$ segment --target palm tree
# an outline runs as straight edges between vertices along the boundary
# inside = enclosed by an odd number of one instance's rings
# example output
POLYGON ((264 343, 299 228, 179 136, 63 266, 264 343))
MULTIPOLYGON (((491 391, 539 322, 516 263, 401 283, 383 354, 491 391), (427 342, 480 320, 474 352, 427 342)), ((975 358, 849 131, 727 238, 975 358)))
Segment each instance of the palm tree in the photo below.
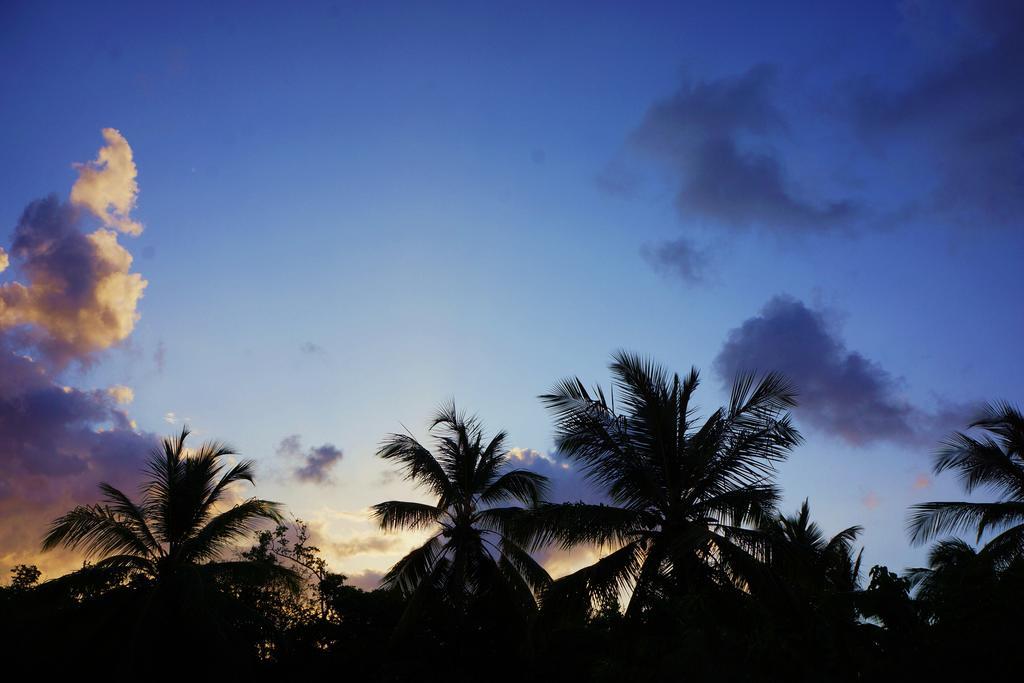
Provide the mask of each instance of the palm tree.
POLYGON ((555 414, 557 448, 579 466, 590 481, 605 491, 611 505, 579 503, 541 505, 530 517, 530 525, 522 531, 538 546, 556 542, 566 549, 585 543, 616 548, 594 564, 557 581, 563 593, 585 598, 633 588, 627 614, 643 610, 661 590, 693 595, 714 586, 744 586, 756 562, 752 551, 764 549, 764 537, 753 527, 772 514, 779 494, 772 480, 774 468, 801 439, 786 410, 796 404, 792 390, 778 374, 767 374, 757 382, 752 374, 739 377, 733 385, 730 403, 699 424, 691 400, 700 380, 695 368, 684 378, 669 374, 650 359, 619 351, 610 366, 621 411, 599 386, 592 395, 578 378, 564 380, 542 399, 555 414))
POLYGON ((218 510, 233 483, 246 481, 253 484, 253 462, 248 460, 238 462, 225 471, 221 461, 235 454, 229 446, 213 442, 205 443, 191 453, 184 447, 189 431, 187 427, 176 437, 163 439, 161 448, 154 451, 147 464, 148 479, 143 484, 141 501, 136 503, 120 490, 107 483, 99 484, 104 499, 101 504, 77 507, 53 521, 43 541, 44 552, 62 546, 72 550, 84 550, 87 558, 99 558, 93 568, 129 570, 166 586, 186 573, 202 566, 210 575, 243 572, 256 565, 245 562, 217 562, 222 553, 254 530, 254 525, 261 520, 281 521, 280 504, 256 498, 247 499, 223 511, 218 510))
POLYGON ((911 585, 916 588, 916 598, 931 611, 933 618, 965 611, 981 612, 983 601, 994 597, 999 576, 1000 563, 988 545, 978 550, 962 539, 950 538, 938 542, 929 550, 928 567, 912 568, 906 573, 911 585))
POLYGON ((915 505, 908 526, 913 543, 919 544, 944 534, 954 534, 969 530, 975 533, 978 542, 986 532, 998 533, 986 546, 989 552, 998 556, 1005 565, 1020 556, 1024 545, 1024 418, 1019 409, 1007 403, 989 404, 969 427, 981 429, 984 433, 977 438, 956 431, 936 454, 934 468, 936 475, 951 469, 957 471, 965 491, 969 494, 979 489, 993 490, 999 498, 994 502, 931 502, 915 505))
POLYGON ((507 469, 506 433, 500 432, 485 443, 480 422, 460 413, 452 402, 440 409, 429 427, 435 438, 436 449, 434 454, 410 435, 391 434, 378 451, 378 456, 401 465, 407 479, 428 490, 436 499, 434 503, 388 501, 374 505, 374 517, 383 531, 429 529, 435 532, 424 544, 408 553, 389 570, 382 580, 382 587, 397 589, 409 598, 412 609, 431 591, 461 613, 475 598, 495 591, 507 593, 521 606, 535 607, 535 594, 550 582, 548 574, 519 544, 501 533, 502 523, 522 513, 519 507, 498 507, 501 503, 517 502, 534 505, 547 489, 547 478, 525 469, 507 469))
POLYGON ((758 658, 763 657, 782 677, 799 680, 842 679, 845 672, 856 668, 862 650, 858 645, 864 640, 856 609, 859 592, 860 557, 853 547, 862 529, 854 525, 829 538, 811 518, 809 505, 806 500, 794 515, 780 514, 761 523, 760 528, 766 539, 765 566, 750 581, 751 619, 761 630, 758 637, 752 638, 758 658))
POLYGON ((768 538, 770 567, 777 576, 784 577, 787 588, 800 590, 809 596, 840 593, 850 595, 858 589, 861 554, 854 554, 854 544, 862 531, 861 526, 850 526, 828 539, 817 523, 811 521, 808 502, 806 498, 798 512, 791 516, 781 514, 761 528, 768 538))
POLYGON ((260 643, 276 636, 265 618, 238 596, 240 588, 280 581, 296 592, 300 586, 297 575, 285 568, 260 562, 220 560, 222 553, 253 531, 260 520, 281 521, 280 504, 255 498, 246 499, 224 510, 232 483, 253 482, 253 462, 241 461, 226 468, 222 461, 235 453, 220 443, 205 443, 192 452, 184 446, 190 431, 186 428, 176 437, 163 439, 148 461, 141 500, 137 502, 115 487, 101 482, 102 503, 77 507, 53 522, 43 541, 44 551, 62 547, 83 552, 97 563, 53 582, 52 589, 93 596, 109 624, 81 636, 96 641, 86 649, 99 662, 114 654, 107 650, 116 643, 128 658, 140 664, 162 654, 162 643, 173 642, 176 654, 165 666, 186 668, 197 661, 234 671, 255 659, 260 643), (123 637, 132 642, 125 648, 123 637))
POLYGON ((915 602, 929 626, 926 638, 945 671, 973 671, 986 678, 996 678, 1019 664, 1019 639, 1020 606, 1024 600, 1024 559, 1019 552, 1008 552, 1005 538, 997 537, 978 549, 960 538, 948 538, 935 543, 928 554, 928 567, 910 569, 906 575, 915 590, 915 602))

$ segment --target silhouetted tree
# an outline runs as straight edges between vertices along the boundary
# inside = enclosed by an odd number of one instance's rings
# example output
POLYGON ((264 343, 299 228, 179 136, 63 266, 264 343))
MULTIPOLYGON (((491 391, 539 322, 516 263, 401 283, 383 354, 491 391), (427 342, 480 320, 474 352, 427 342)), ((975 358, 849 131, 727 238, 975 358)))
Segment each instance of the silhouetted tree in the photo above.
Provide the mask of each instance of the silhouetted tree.
POLYGON ((791 516, 781 514, 761 527, 768 539, 769 557, 769 566, 776 576, 782 577, 788 588, 798 591, 808 598, 812 599, 830 594, 852 595, 858 588, 860 571, 860 553, 855 554, 853 545, 863 529, 859 526, 848 527, 830 538, 826 537, 817 523, 811 521, 809 504, 806 499, 796 514, 791 516))
POLYGON ((530 516, 528 531, 536 548, 554 541, 566 549, 585 543, 616 548, 594 564, 559 580, 551 591, 587 600, 610 590, 633 588, 627 614, 649 608, 663 592, 694 595, 718 587, 743 587, 764 546, 765 535, 755 527, 771 515, 779 495, 773 480, 774 468, 801 439, 786 410, 796 403, 789 385, 775 373, 756 381, 750 374, 736 379, 728 406, 715 411, 700 424, 690 401, 700 381, 695 368, 682 380, 646 358, 620 351, 610 364, 620 411, 599 386, 592 394, 577 377, 565 380, 541 398, 555 413, 558 451, 576 463, 590 480, 606 493, 612 505, 577 503, 540 505, 530 516))
POLYGON ((296 519, 292 525, 280 523, 272 530, 262 530, 257 533, 255 545, 241 554, 243 560, 273 564, 282 562, 294 572, 308 590, 309 596, 293 593, 287 597, 294 598, 294 609, 301 612, 312 611, 319 620, 327 620, 330 615, 330 606, 327 594, 329 587, 343 577, 331 571, 319 548, 311 543, 308 525, 300 519, 296 519))
POLYGON ((19 564, 10 570, 13 575, 10 584, 10 588, 14 590, 26 590, 35 586, 38 582, 41 576, 41 571, 34 565, 19 564))
POLYGON ((928 624, 920 605, 910 594, 912 586, 910 579, 889 570, 886 566, 876 565, 869 572, 869 585, 855 596, 859 613, 867 620, 862 628, 871 645, 861 653, 861 660, 856 667, 867 681, 888 679, 911 680, 921 677, 931 671, 940 674, 948 674, 930 666, 932 654, 929 643, 928 624))
POLYGON ((456 630, 466 635, 461 625, 472 611, 479 618, 506 620, 495 611, 510 608, 524 621, 535 607, 535 594, 544 589, 551 579, 541 565, 513 539, 501 533, 506 521, 522 513, 520 507, 500 505, 511 502, 534 505, 547 489, 547 478, 525 469, 509 469, 504 431, 485 441, 480 422, 459 412, 453 403, 442 407, 431 423, 436 449, 432 452, 410 435, 390 434, 377 453, 381 458, 399 464, 407 479, 426 489, 435 499, 433 503, 389 501, 375 505, 372 512, 381 529, 388 531, 403 529, 434 531, 429 539, 397 562, 383 577, 382 588, 398 590, 409 599, 403 624, 416 617, 425 603, 442 603, 452 610, 456 630))
POLYGON ((962 432, 955 432, 936 454, 934 468, 936 475, 951 470, 956 471, 966 492, 971 493, 979 489, 987 489, 999 495, 996 502, 977 502, 959 501, 922 503, 914 506, 909 525, 912 542, 922 543, 944 534, 956 534, 963 531, 973 531, 978 541, 988 532, 999 534, 987 544, 987 552, 1003 563, 1009 563, 1024 551, 1024 416, 1017 408, 1006 403, 989 404, 970 427, 982 430, 983 434, 977 438, 962 432))
POLYGON ((953 538, 937 542, 930 550, 928 558, 929 567, 923 568, 912 568, 907 574, 910 584, 916 588, 916 597, 931 619, 942 621, 961 620, 972 621, 991 612, 994 606, 988 602, 998 599, 997 585, 1002 564, 996 548, 986 546, 978 550, 962 539, 953 538))
MULTIPOLYGON (((113 580, 116 585, 130 578, 145 597, 137 606, 140 613, 132 618, 149 625, 149 639, 158 634, 192 642, 171 665, 210 653, 226 641, 237 641, 240 621, 259 619, 223 589, 229 583, 266 581, 272 578, 293 580, 293 574, 284 568, 246 561, 222 561, 222 554, 255 529, 255 523, 281 520, 279 504, 252 497, 223 509, 231 486, 239 482, 253 482, 253 463, 245 460, 225 468, 223 460, 235 453, 222 443, 205 443, 192 452, 184 446, 189 433, 186 427, 179 436, 165 439, 148 461, 141 499, 138 503, 113 486, 102 482, 103 503, 77 507, 53 522, 43 541, 44 551, 63 546, 99 560, 79 574, 78 580, 113 580)), ((136 655, 154 644, 134 634, 136 655)))
POLYGON ((929 554, 929 567, 910 570, 908 577, 916 589, 917 604, 932 625, 927 634, 933 652, 942 657, 945 669, 992 673, 1014 664, 1020 605, 1024 604, 1024 415, 1009 403, 992 403, 967 428, 981 431, 976 435, 958 431, 948 438, 935 456, 934 470, 936 474, 955 470, 966 493, 987 490, 998 497, 994 502, 952 501, 923 503, 913 506, 908 528, 915 545, 944 535, 971 532, 978 544, 988 535, 987 542, 980 549, 957 537, 939 539, 929 554))
POLYGON ((978 549, 961 539, 951 538, 937 542, 929 552, 928 567, 911 569, 906 576, 916 589, 915 596, 920 612, 931 623, 927 635, 928 645, 935 659, 945 671, 959 671, 990 675, 1005 673, 1019 662, 1019 629, 1020 609, 1024 602, 1024 562, 1018 553, 1009 560, 1004 538, 998 538, 978 549))
POLYGON ((356 681, 475 680, 484 672, 492 680, 764 680, 872 680, 995 676, 1018 666, 1019 615, 1024 593, 1024 420, 1016 407, 993 404, 972 426, 983 434, 954 433, 936 457, 935 471, 957 470, 969 494, 983 487, 996 489, 996 502, 936 502, 914 507, 909 532, 917 544, 945 533, 972 531, 976 542, 944 537, 932 546, 927 565, 899 575, 883 566, 872 567, 867 587, 861 588, 857 525, 829 537, 812 519, 807 500, 792 516, 778 513, 774 469, 801 440, 788 415, 794 395, 778 375, 738 377, 728 404, 701 420, 691 405, 699 374, 671 375, 651 361, 623 351, 613 358, 614 390, 588 389, 574 377, 541 398, 555 413, 557 447, 603 494, 606 503, 542 502, 548 481, 540 474, 510 467, 503 432, 488 440, 479 421, 445 405, 431 423, 432 451, 408 435, 390 434, 377 452, 432 495, 432 502, 385 501, 373 507, 374 518, 384 531, 431 531, 430 539, 394 564, 377 591, 364 592, 330 569, 304 523, 285 524, 278 504, 254 498, 235 502, 231 485, 252 480, 252 463, 223 464, 232 450, 217 443, 186 449, 187 430, 167 440, 149 460, 139 501, 104 483, 100 504, 78 507, 52 522, 43 546, 83 550, 88 558, 81 570, 41 583, 37 567, 19 564, 0 591, 0 640, 11 654, 5 664, 46 663, 47 672, 61 677, 158 666, 162 675, 304 678, 342 670, 356 681), (564 549, 595 543, 609 552, 596 563, 553 582, 531 553, 554 543, 564 549), (237 545, 245 534, 256 541, 245 551, 237 545))
POLYGON ((853 549, 861 530, 858 526, 849 527, 829 538, 811 518, 809 505, 806 499, 795 515, 781 514, 760 524, 768 546, 763 571, 755 571, 748 585, 759 616, 751 621, 760 628, 755 644, 759 647, 752 655, 758 661, 769 662, 773 670, 787 679, 808 679, 824 677, 833 680, 849 678, 862 652, 862 641, 856 608, 860 571, 860 554, 853 549))
POLYGON ((910 578, 896 574, 883 565, 875 565, 869 572, 869 582, 867 588, 858 594, 858 609, 863 616, 881 625, 890 632, 915 633, 924 623, 918 606, 910 595, 913 584, 910 578))

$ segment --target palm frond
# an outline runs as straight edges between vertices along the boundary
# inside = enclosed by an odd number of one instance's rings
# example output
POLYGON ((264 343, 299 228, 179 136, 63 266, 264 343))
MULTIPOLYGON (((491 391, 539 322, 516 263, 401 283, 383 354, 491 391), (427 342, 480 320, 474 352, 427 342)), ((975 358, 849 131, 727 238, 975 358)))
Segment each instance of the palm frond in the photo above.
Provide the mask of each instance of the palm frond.
POLYGON ((977 439, 957 431, 944 444, 936 454, 934 468, 936 474, 951 470, 956 470, 965 489, 969 494, 981 486, 994 489, 1007 497, 1024 500, 1024 462, 991 438, 977 439))
POLYGON ((981 551, 991 558, 995 565, 1002 569, 1008 569, 1015 562, 1024 557, 1024 524, 1019 524, 1005 530, 988 541, 981 551))
POLYGON ((529 547, 535 550, 554 542, 566 549, 582 544, 609 545, 617 546, 634 541, 638 535, 651 527, 653 520, 649 513, 606 505, 582 503, 546 503, 526 511, 519 521, 519 537, 527 536, 530 540, 529 547))
POLYGON ((268 521, 278 523, 282 520, 282 506, 278 503, 254 498, 242 502, 213 517, 192 536, 185 540, 180 548, 181 557, 192 562, 199 562, 216 558, 234 542, 252 533, 259 521, 268 521))
POLYGON ((852 554, 853 547, 863 530, 862 526, 856 525, 847 528, 839 532, 831 538, 823 550, 823 554, 829 556, 834 556, 838 554, 852 554))
POLYGON ((411 529, 415 530, 427 528, 438 523, 444 511, 438 507, 422 503, 401 501, 386 501, 373 506, 372 516, 382 530, 387 531, 394 531, 404 529, 411 529))
MULTIPOLYGON (((204 519, 210 512, 222 499, 227 490, 232 484, 244 481, 254 485, 254 475, 255 463, 251 460, 242 460, 234 465, 220 477, 219 481, 211 488, 202 503, 199 513, 200 519, 204 519)), ((222 447, 217 453, 216 457, 223 457, 227 455, 235 455, 229 447, 222 447)))
POLYGON ((1013 525, 1024 523, 1024 502, 1008 502, 986 503, 948 501, 950 502, 930 502, 915 505, 911 508, 913 512, 908 523, 908 529, 913 543, 919 544, 945 533, 959 533, 970 529, 975 531, 979 539, 989 529, 998 529, 1013 525))
POLYGON ((456 498, 454 486, 442 466, 430 451, 409 435, 392 434, 385 441, 376 454, 383 459, 397 462, 404 471, 405 479, 426 486, 441 502, 456 498))
POLYGON ((289 568, 277 563, 242 561, 221 561, 201 564, 198 568, 201 574, 216 579, 225 579, 236 585, 258 586, 273 584, 280 584, 293 593, 299 593, 302 589, 303 580, 300 574, 289 568))
POLYGON ((538 595, 550 585, 551 578, 547 571, 527 552, 513 541, 506 539, 502 539, 500 546, 502 559, 507 562, 518 572, 534 594, 538 595))
POLYGON ((45 552, 61 545, 73 550, 82 549, 88 557, 101 556, 116 553, 129 553, 147 557, 151 556, 152 552, 146 540, 140 537, 134 524, 124 520, 124 518, 107 507, 97 506, 79 506, 53 521, 43 541, 42 547, 45 552))
POLYGON ((406 596, 412 595, 433 572, 443 550, 443 545, 439 536, 433 536, 421 546, 411 551, 396 563, 384 576, 381 581, 381 588, 399 590, 406 596))
POLYGON ((758 380, 755 373, 742 373, 734 380, 729 405, 729 416, 734 419, 750 415, 760 419, 767 415, 776 415, 796 406, 796 393, 791 383, 780 373, 771 372, 764 375, 758 380))
POLYGON ((93 566, 100 569, 114 569, 128 571, 138 571, 153 578, 157 573, 157 565, 153 560, 135 555, 121 554, 108 556, 96 562, 93 566))
POLYGON ((108 509, 113 513, 120 516, 123 521, 131 527, 135 533, 147 546, 154 555, 161 555, 163 550, 150 530, 146 510, 136 504, 126 495, 118 489, 105 482, 100 482, 99 487, 106 500, 108 509))
POLYGON ((712 519, 723 525, 740 525, 747 524, 756 526, 771 516, 780 497, 779 490, 773 485, 749 485, 749 486, 730 489, 695 502, 692 508, 694 516, 712 519))
POLYGON ((548 478, 540 474, 524 469, 517 469, 504 472, 492 483, 480 493, 480 500, 484 503, 489 505, 514 500, 532 505, 538 503, 546 494, 549 488, 549 482, 548 478))
POLYGON ((553 581, 542 598, 546 608, 563 603, 570 605, 590 605, 595 598, 606 593, 623 591, 633 586, 640 575, 646 557, 647 541, 638 540, 629 543, 606 555, 593 564, 553 581))
POLYGON ((533 536, 533 528, 529 509, 513 506, 491 507, 479 510, 475 514, 473 518, 474 525, 480 529, 492 532, 502 537, 507 538, 524 547, 531 547, 533 536))

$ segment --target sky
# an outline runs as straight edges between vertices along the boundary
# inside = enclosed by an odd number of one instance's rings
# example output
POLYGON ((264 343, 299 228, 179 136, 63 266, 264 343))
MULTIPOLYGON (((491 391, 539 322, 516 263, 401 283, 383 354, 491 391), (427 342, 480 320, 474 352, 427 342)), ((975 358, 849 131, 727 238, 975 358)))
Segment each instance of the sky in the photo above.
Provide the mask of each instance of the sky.
MULTIPOLYGON (((648 354, 673 371, 701 370, 704 415, 725 401, 733 375, 749 369, 787 373, 802 397, 794 416, 807 441, 778 470, 786 511, 805 500, 826 531, 862 524, 865 562, 899 569, 923 563, 926 549, 910 546, 905 530, 908 505, 963 497, 954 477, 931 475, 931 455, 943 437, 965 425, 984 400, 1022 401, 1024 194, 1024 10, 1017 2, 921 2, 446 3, 143 3, 5 2, 0 9, 0 485, 0 568, 34 562, 51 575, 81 563, 80 555, 38 553, 46 523, 74 505, 95 502, 100 479, 133 489, 153 441, 190 425, 196 440, 220 438, 257 463, 256 495, 288 504, 290 515, 308 522, 332 567, 365 588, 416 542, 416 534, 380 535, 366 515, 376 501, 423 497, 374 454, 384 437, 408 429, 423 440, 433 410, 449 398, 511 437, 512 458, 555 478, 555 495, 592 496, 554 446, 551 419, 536 397, 567 375, 607 385, 610 354, 622 348, 648 354)), ((597 556, 585 551, 545 558, 555 575, 597 556)))

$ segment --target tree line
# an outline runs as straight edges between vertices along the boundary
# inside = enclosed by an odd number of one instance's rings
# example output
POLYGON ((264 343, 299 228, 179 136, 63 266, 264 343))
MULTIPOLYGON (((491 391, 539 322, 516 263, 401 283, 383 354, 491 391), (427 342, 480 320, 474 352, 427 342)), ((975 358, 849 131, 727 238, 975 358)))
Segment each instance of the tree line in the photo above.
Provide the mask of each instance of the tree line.
POLYGON ((330 672, 360 680, 850 680, 946 677, 962 671, 982 674, 1017 665, 1024 581, 1024 415, 1010 404, 992 404, 971 424, 949 436, 935 454, 934 471, 958 475, 967 495, 985 491, 995 499, 934 502, 912 507, 907 523, 910 542, 931 545, 927 566, 897 573, 884 566, 862 568, 858 525, 829 534, 813 521, 808 501, 792 513, 780 511, 775 469, 802 440, 790 416, 796 392, 780 374, 738 376, 727 404, 701 418, 693 405, 699 374, 674 375, 645 357, 620 351, 610 365, 614 383, 607 391, 570 377, 541 397, 553 416, 556 447, 602 495, 603 504, 548 500, 548 478, 511 465, 504 431, 488 436, 481 422, 448 403, 431 420, 432 443, 425 445, 406 433, 386 436, 377 454, 429 494, 432 502, 383 501, 372 508, 381 531, 416 530, 430 535, 386 572, 378 589, 364 592, 330 569, 302 521, 286 522, 282 505, 255 497, 226 505, 232 485, 254 481, 252 461, 228 462, 232 449, 215 442, 187 449, 187 428, 150 456, 137 500, 104 482, 96 505, 77 507, 52 522, 41 547, 81 551, 87 559, 82 569, 45 582, 31 565, 15 567, 11 583, 0 591, 0 637, 11 665, 122 676, 147 671, 204 677, 219 674, 296 678, 330 672), (549 548, 566 549, 600 546, 601 559, 564 577, 552 578, 535 557, 549 548))

